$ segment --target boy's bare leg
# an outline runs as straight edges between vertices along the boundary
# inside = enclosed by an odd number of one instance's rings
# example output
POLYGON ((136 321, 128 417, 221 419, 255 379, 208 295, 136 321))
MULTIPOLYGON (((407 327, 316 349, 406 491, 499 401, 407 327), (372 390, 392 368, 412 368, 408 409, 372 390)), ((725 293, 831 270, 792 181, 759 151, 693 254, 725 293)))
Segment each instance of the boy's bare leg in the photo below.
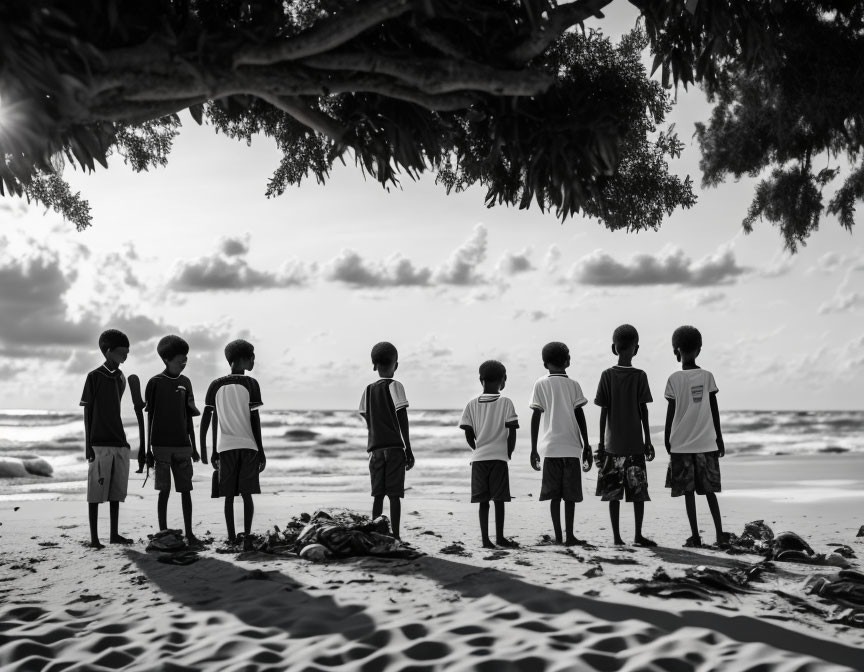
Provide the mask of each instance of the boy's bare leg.
POLYGON ((373 500, 373 504, 372 515, 373 520, 377 518, 383 513, 383 507, 384 495, 379 496, 374 496, 373 500))
POLYGON ((585 542, 575 537, 574 532, 575 506, 575 502, 565 500, 564 504, 565 518, 565 526, 566 536, 564 542, 566 546, 576 545, 585 542))
POLYGON ((552 520, 555 537, 555 541, 558 543, 563 543, 563 537, 560 518, 560 499, 550 499, 550 513, 552 520))
POLYGON ((224 512, 227 530, 228 540, 231 544, 236 541, 235 523, 234 524, 233 496, 225 496, 224 512))
POLYGON ((251 494, 241 493, 241 495, 244 505, 244 539, 243 550, 248 551, 253 550, 253 545, 251 535, 251 529, 254 512, 254 503, 251 494))
POLYGON ((496 541, 497 545, 507 548, 515 548, 519 545, 504 536, 505 506, 505 501, 495 501, 496 541))
POLYGON ((611 500, 609 503, 610 519, 612 527, 614 544, 619 545, 624 545, 625 543, 620 535, 619 523, 620 509, 620 500, 611 500))
POLYGON ((401 510, 401 498, 397 496, 389 496, 390 504, 390 510, 391 526, 394 538, 401 539, 400 534, 401 510))
MULTIPOLYGON (((488 535, 489 527, 488 521, 489 515, 490 505, 488 501, 479 503, 479 519, 481 531, 482 545, 485 548, 495 548, 495 547, 488 535)), ((496 519, 496 528, 497 526, 497 517, 496 519)))
POLYGON ((91 538, 90 546, 95 549, 99 549, 104 548, 104 545, 99 541, 97 528, 98 526, 98 503, 89 503, 88 506, 89 519, 91 538))
POLYGON ((684 494, 686 510, 691 529, 692 538, 695 543, 701 543, 696 513, 695 494, 694 492, 685 492, 684 494))
POLYGON ((192 531, 192 505, 191 492, 185 492, 181 493, 181 500, 186 537, 189 542, 197 541, 192 531))
POLYGON ((651 547, 656 546, 655 542, 647 538, 642 535, 642 525, 644 517, 644 509, 645 503, 642 501, 633 502, 634 509, 635 529, 634 544, 641 546, 651 547))
POLYGON ((158 495, 157 506, 157 510, 159 529, 160 531, 168 529, 167 520, 167 507, 170 494, 170 490, 160 490, 158 495))
POLYGON ((725 536, 723 532, 721 518, 718 501, 714 493, 706 493, 706 499, 708 503, 714 523, 715 527, 717 543, 721 544, 725 542, 725 536))
POLYGON ((119 501, 109 501, 110 523, 110 534, 109 543, 116 544, 132 544, 133 540, 121 536, 118 531, 119 515, 119 501))

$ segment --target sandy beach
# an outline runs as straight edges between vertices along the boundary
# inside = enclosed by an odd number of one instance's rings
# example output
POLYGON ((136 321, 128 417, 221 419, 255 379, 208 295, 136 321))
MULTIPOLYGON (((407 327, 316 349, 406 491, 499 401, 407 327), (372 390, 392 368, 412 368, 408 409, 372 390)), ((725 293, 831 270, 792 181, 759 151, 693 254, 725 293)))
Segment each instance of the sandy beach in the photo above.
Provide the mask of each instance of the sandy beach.
MULTIPOLYGON (((665 455, 650 465, 652 501, 646 508, 645 532, 660 544, 656 549, 612 546, 606 505, 593 496, 577 506, 576 533, 597 548, 567 548, 543 543, 542 535, 550 532, 547 505, 536 501, 540 478, 518 461, 511 466, 514 500, 507 508, 506 533, 521 544, 520 549, 491 551, 480 548, 475 506, 467 503, 467 481, 451 496, 423 494, 421 462, 403 504, 403 538, 424 555, 416 560, 356 558, 320 564, 259 553, 225 554, 215 552, 224 538, 221 500, 208 499, 209 468, 197 465, 194 494, 196 533, 216 539, 193 565, 174 566, 157 562, 156 553, 146 553, 147 534, 155 532, 155 491, 140 488, 141 476, 132 474, 129 497, 121 509, 121 532, 136 539, 133 546, 88 550, 86 508, 81 493, 22 490, 5 494, 1 501, 0 666, 5 670, 450 670, 596 670, 601 671, 756 670, 864 670, 864 630, 826 622, 834 606, 803 590, 808 575, 830 575, 837 569, 778 562, 751 593, 702 599, 644 597, 633 593, 628 579, 649 579, 660 566, 673 578, 695 565, 726 569, 761 560, 756 556, 732 556, 715 550, 681 548, 689 533, 682 499, 673 500, 662 487, 665 455), (465 546, 460 556, 441 552, 452 544, 465 546)), ((725 491, 720 498, 726 529, 740 533, 745 522, 761 518, 777 532, 793 529, 821 553, 832 543, 850 545, 860 556, 864 543, 855 535, 863 521, 864 457, 854 455, 730 457, 723 462, 725 491)), ((368 514, 370 504, 359 476, 358 492, 292 491, 291 477, 262 479, 263 494, 257 498, 254 531, 285 524, 293 515, 338 506, 368 514)), ((711 520, 703 500, 698 502, 701 528, 710 539, 711 520)), ((622 536, 632 537, 632 508, 622 507, 622 536)), ((180 527, 179 497, 169 503, 169 525, 180 527)), ((107 507, 102 507, 101 530, 107 534, 107 507)), ((591 490, 596 472, 589 473, 585 485, 591 490)))

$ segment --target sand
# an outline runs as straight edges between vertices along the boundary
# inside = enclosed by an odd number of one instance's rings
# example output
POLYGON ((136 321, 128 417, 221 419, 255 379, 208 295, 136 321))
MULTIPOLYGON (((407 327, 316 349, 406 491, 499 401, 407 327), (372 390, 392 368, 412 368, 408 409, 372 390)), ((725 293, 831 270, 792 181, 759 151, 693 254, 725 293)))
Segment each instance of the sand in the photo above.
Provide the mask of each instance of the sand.
MULTIPOLYGON (((129 497, 121 509, 121 532, 137 540, 132 546, 87 550, 86 505, 80 492, 45 487, 5 493, 0 500, 0 665, 3 670, 402 670, 558 671, 717 670, 765 671, 864 670, 864 629, 847 628, 798 610, 794 598, 806 599, 828 612, 830 605, 806 594, 803 583, 810 575, 834 571, 782 562, 754 594, 697 600, 644 597, 629 592, 625 578, 650 578, 658 566, 675 576, 696 565, 725 568, 760 559, 680 546, 689 533, 682 499, 673 500, 661 486, 665 457, 650 466, 652 502, 646 506, 645 532, 661 545, 655 549, 612 546, 606 506, 592 496, 577 507, 577 534, 596 546, 595 550, 541 544, 541 535, 551 532, 546 503, 536 502, 540 478, 522 469, 514 470, 514 501, 508 506, 506 532, 523 546, 508 552, 480 549, 475 505, 467 503, 464 488, 447 497, 425 497, 420 486, 406 492, 402 536, 425 555, 413 561, 359 558, 322 564, 261 554, 218 554, 215 543, 191 566, 167 566, 145 551, 147 533, 154 533, 156 494, 134 474, 129 497), (455 543, 464 546, 464 555, 447 555, 440 550, 455 543)), ((864 520, 864 460, 852 455, 824 457, 727 458, 723 464, 726 492, 719 497, 727 529, 739 533, 747 521, 762 517, 776 531, 794 529, 822 553, 831 542, 849 544, 861 557, 864 539, 854 536, 864 520)), ((265 481, 256 503, 255 529, 283 524, 293 515, 335 505, 367 513, 372 501, 365 493, 292 492, 291 480, 265 481)), ((195 532, 224 538, 221 501, 208 499, 208 471, 196 465, 195 532)), ((180 501, 175 494, 169 504, 169 524, 180 527, 180 501)), ((622 535, 632 538, 632 507, 623 505, 622 535)), ((704 500, 698 500, 700 523, 710 539, 711 521, 704 500)), ((101 532, 107 537, 107 506, 102 506, 101 532)))

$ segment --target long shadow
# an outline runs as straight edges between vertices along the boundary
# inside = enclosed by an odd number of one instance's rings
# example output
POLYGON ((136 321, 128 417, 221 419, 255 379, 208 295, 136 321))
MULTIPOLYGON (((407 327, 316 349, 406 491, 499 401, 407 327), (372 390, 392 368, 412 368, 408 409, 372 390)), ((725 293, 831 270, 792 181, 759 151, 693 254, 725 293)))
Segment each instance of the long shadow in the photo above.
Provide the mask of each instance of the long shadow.
POLYGON ((150 581, 177 603, 194 610, 223 611, 256 628, 280 628, 292 637, 299 638, 327 634, 341 634, 350 640, 362 639, 376 632, 376 624, 361 605, 339 605, 330 595, 313 595, 289 576, 279 571, 248 570, 225 561, 207 556, 189 566, 177 566, 160 563, 153 556, 133 550, 126 550, 128 557, 150 581))
MULTIPOLYGON (((864 651, 856 647, 790 630, 757 618, 742 615, 728 616, 707 611, 685 610, 679 613, 627 603, 619 603, 581 596, 529 582, 506 572, 492 568, 483 568, 431 556, 425 556, 412 563, 411 574, 421 574, 437 582, 445 589, 458 592, 465 597, 478 598, 490 594, 538 614, 559 614, 571 611, 579 611, 607 621, 617 622, 632 619, 639 620, 668 632, 690 627, 706 628, 740 642, 760 642, 782 651, 802 654, 857 670, 864 670, 864 651)), ((363 570, 388 572, 387 565, 368 563, 363 570)))

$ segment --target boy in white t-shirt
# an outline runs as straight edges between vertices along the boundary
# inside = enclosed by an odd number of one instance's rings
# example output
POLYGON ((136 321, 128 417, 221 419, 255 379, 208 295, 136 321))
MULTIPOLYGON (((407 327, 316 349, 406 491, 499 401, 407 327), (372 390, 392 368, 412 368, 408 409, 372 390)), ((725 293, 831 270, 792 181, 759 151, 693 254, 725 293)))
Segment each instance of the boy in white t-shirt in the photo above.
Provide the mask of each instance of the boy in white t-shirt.
POLYGON ((697 328, 683 325, 674 331, 672 338, 673 352, 683 368, 669 376, 664 395, 668 402, 665 430, 665 444, 670 460, 666 483, 673 497, 684 495, 692 535, 685 543, 685 547, 700 547, 701 543, 696 515, 695 494, 705 495, 713 518, 718 546, 727 541, 723 532, 719 506, 715 493, 721 490, 719 460, 725 453, 716 398, 718 390, 712 373, 697 366, 696 359, 701 352, 702 338, 697 328))
POLYGON ((575 503, 583 500, 580 466, 580 455, 584 461, 581 468, 588 470, 593 462, 583 407, 587 402, 579 384, 567 376, 566 370, 570 365, 569 349, 563 342, 549 342, 542 350, 543 363, 549 374, 535 381, 530 406, 533 410, 531 425, 531 467, 540 472, 540 450, 543 454, 543 471, 540 501, 550 500, 550 510, 556 541, 569 546, 585 542, 575 537, 573 531, 575 503), (560 505, 562 498, 565 503, 565 520, 566 538, 561 534, 560 505))
POLYGON ((508 462, 515 448, 518 419, 512 401, 500 394, 506 383, 506 369, 500 361, 487 360, 479 368, 479 377, 484 393, 469 401, 464 410, 459 427, 464 430, 467 443, 473 452, 472 459, 471 503, 479 503, 479 517, 483 548, 496 548, 496 544, 503 547, 512 548, 518 545, 504 536, 505 502, 510 501, 508 462), (490 499, 495 505, 496 539, 495 545, 489 538, 488 529, 489 505, 490 499))

